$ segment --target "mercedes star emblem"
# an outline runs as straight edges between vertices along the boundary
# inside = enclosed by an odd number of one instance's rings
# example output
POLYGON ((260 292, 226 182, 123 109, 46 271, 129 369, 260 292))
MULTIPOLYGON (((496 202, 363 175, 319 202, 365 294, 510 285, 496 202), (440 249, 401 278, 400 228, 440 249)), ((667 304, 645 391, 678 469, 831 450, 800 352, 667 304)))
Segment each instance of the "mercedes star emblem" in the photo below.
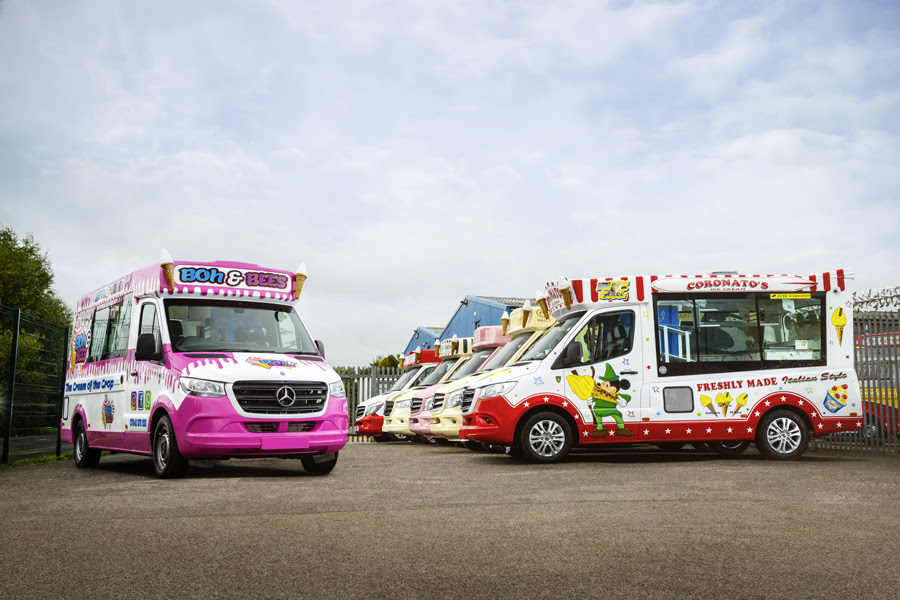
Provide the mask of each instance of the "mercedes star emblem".
POLYGON ((276 395, 276 399, 280 405, 286 407, 291 406, 295 402, 296 396, 295 392, 292 388, 287 386, 283 386, 277 390, 276 395))

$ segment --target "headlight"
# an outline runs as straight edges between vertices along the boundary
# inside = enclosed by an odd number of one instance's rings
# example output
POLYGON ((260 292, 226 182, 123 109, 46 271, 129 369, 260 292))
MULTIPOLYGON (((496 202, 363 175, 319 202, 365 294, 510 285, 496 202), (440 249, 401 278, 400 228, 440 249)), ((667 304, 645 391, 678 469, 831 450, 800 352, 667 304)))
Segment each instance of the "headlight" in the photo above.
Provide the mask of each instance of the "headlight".
POLYGON ((377 413, 379 411, 384 407, 384 402, 376 402, 366 408, 365 414, 366 416, 377 413))
POLYGON ((485 398, 501 396, 509 393, 516 386, 517 382, 515 381, 493 384, 480 388, 476 392, 478 398, 485 398))
POLYGON ((447 400, 446 405, 447 408, 454 408, 460 406, 462 402, 463 394, 463 390, 459 390, 450 394, 447 400))
POLYGON ((410 400, 402 400, 404 401, 397 402, 395 406, 395 409, 400 409, 409 408, 410 406, 410 400))
POLYGON ((433 404, 434 396, 431 396, 425 400, 423 407, 423 410, 430 410, 433 408, 433 404))
POLYGON ((225 396, 225 389, 223 383, 185 377, 181 377, 180 382, 181 388, 187 394, 202 397, 218 397, 225 396))
POLYGON ((345 397, 345 391, 344 386, 342 380, 334 383, 329 384, 329 395, 333 397, 345 397))

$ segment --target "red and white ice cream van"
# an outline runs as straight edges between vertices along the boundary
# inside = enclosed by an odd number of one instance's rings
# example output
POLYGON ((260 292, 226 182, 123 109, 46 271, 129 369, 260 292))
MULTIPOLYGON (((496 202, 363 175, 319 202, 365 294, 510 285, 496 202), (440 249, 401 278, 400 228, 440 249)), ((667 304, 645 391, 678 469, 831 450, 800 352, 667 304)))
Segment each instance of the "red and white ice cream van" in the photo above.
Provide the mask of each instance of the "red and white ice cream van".
POLYGON ((854 368, 853 303, 846 272, 839 270, 810 276, 717 274, 688 276, 646 276, 550 281, 543 304, 559 321, 518 363, 479 381, 472 398, 463 406, 464 424, 459 436, 486 443, 508 445, 524 458, 538 463, 563 460, 572 447, 627 442, 706 442, 722 453, 740 453, 752 442, 770 459, 797 459, 806 450, 810 437, 862 429, 863 423, 859 382, 854 368))

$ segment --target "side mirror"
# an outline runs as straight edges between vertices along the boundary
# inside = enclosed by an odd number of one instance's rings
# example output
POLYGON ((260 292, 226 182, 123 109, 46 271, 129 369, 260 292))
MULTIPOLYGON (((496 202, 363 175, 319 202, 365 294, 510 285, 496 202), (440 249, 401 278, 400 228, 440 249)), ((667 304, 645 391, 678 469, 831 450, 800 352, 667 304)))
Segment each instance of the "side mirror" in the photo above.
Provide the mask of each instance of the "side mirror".
POLYGON ((156 337, 152 334, 148 333, 139 335, 137 341, 135 353, 135 360, 140 361, 157 361, 162 359, 162 352, 157 350, 156 337))
POLYGON ((325 358, 324 343, 320 340, 315 340, 315 344, 322 358, 325 358))
POLYGON ((583 352, 581 343, 577 341, 571 341, 566 347, 563 360, 565 366, 570 366, 580 364, 583 360, 583 352))

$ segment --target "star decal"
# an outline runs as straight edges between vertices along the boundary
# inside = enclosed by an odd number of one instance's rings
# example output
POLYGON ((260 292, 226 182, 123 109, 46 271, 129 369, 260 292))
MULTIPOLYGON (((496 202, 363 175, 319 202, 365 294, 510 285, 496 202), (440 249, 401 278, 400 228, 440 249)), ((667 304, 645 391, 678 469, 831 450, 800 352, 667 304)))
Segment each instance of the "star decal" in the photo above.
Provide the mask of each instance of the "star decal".
POLYGON ((649 435, 649 430, 646 429, 643 431, 644 435, 649 435))
POLYGON ((647 311, 642 311, 643 317, 644 318, 649 318, 650 316, 649 312, 647 311))
POLYGON ((568 402, 566 401, 563 402, 563 407, 567 407, 568 406, 568 402))
POLYGON ((667 435, 670 434, 671 430, 670 429, 666 429, 665 432, 667 435))
POLYGON ((811 394, 813 393, 813 389, 811 387, 807 387, 806 389, 806 393, 811 394))
POLYGON ((527 409, 530 405, 530 404, 527 400, 524 404, 524 405, 527 409))
POLYGON ((842 428, 842 423, 840 422, 838 422, 837 425, 838 428, 842 428))
POLYGON ((765 403, 765 406, 769 406, 770 405, 770 401, 767 400, 765 403))
POLYGON ((583 434, 584 437, 588 437, 588 435, 589 435, 587 431, 584 431, 583 434))
POLYGON ((692 429, 688 428, 686 432, 687 434, 691 434, 692 433, 692 429))
POLYGON ((862 422, 857 422, 857 427, 862 427, 862 422))
POLYGON ((733 429, 729 427, 727 430, 728 433, 732 433, 733 429))
POLYGON ((539 386, 544 385, 544 383, 541 376, 537 376, 539 377, 533 377, 535 386, 539 386))
POLYGON ((657 386, 653 386, 652 389, 653 393, 660 393, 660 388, 657 386))
POLYGON ((801 406, 805 403, 801 400, 797 402, 799 403, 798 404, 801 406))
POLYGON ((626 358, 624 358, 623 361, 623 365, 631 366, 630 365, 630 359, 626 358))
POLYGON ((785 396, 781 396, 780 400, 783 402, 787 401, 785 396))
POLYGON ((610 433, 609 431, 609 436, 611 437, 615 437, 616 433, 616 429, 614 428, 610 433))
POLYGON ((755 414, 756 417, 759 417, 760 416, 760 412, 758 411, 756 411, 755 414))
POLYGON ((706 433, 709 434, 711 433, 711 428, 707 428, 706 433))
POLYGON ((819 423, 818 426, 819 429, 823 429, 823 424, 821 423, 819 423))
POLYGON ((549 398, 546 396, 542 398, 545 403, 548 403, 549 402, 549 398))
POLYGON ((748 427, 747 429, 748 433, 752 433, 752 427, 748 427))

